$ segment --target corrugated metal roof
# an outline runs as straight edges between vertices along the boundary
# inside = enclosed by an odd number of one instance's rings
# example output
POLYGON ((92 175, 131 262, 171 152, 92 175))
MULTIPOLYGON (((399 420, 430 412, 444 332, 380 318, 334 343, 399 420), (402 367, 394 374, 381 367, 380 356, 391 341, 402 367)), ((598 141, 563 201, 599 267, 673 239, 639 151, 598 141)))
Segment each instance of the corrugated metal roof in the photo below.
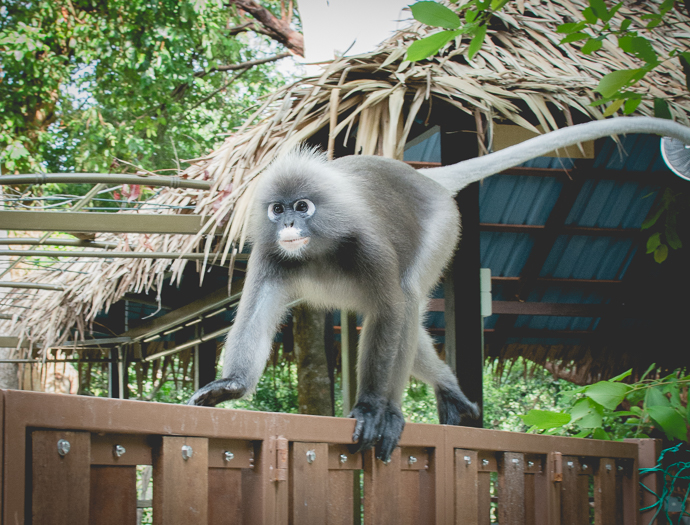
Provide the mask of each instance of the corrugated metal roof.
MULTIPOLYGON (((627 181, 617 173, 615 179, 586 180, 565 220, 565 226, 631 230, 632 235, 615 236, 559 234, 539 273, 539 277, 604 280, 622 280, 638 248, 634 237, 656 200, 659 190, 651 172, 649 182, 627 181)), ((561 179, 545 176, 497 175, 482 181, 479 194, 481 223, 520 225, 544 225, 554 208, 564 185, 561 179)), ((668 171, 659 152, 659 137, 646 135, 629 135, 620 138, 620 146, 612 139, 606 140, 593 162, 593 168, 619 171, 650 172, 668 171)), ((480 235, 481 266, 491 269, 492 276, 516 277, 520 275, 535 245, 535 234, 506 232, 482 231, 480 235)), ((605 304, 611 301, 604 288, 594 292, 575 284, 555 285, 537 284, 526 298, 527 302, 582 304, 605 304)), ((596 329, 601 318, 518 315, 514 327, 560 331, 590 331, 596 329)), ((439 134, 405 152, 407 160, 440 162, 440 145, 439 134)), ((572 169, 575 164, 574 160, 543 157, 524 163, 523 167, 572 169)), ((506 341, 527 344, 576 344, 579 338, 525 338, 511 337, 506 341)), ((506 285, 496 282, 493 287, 493 300, 512 300, 504 295, 506 285)), ((431 326, 444 326, 443 319, 433 313, 428 319, 431 326)), ((485 328, 495 328, 499 314, 485 319, 485 328)))

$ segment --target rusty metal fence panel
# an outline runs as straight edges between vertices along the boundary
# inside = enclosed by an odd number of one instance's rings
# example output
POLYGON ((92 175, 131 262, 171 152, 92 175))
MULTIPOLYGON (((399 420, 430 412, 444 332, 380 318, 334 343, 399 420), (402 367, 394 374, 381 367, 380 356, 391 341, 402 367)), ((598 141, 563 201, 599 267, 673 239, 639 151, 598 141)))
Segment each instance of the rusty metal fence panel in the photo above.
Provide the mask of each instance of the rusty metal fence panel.
POLYGON ((171 525, 243 523, 251 524, 342 525, 377 524, 508 524, 563 525, 639 523, 638 453, 656 450, 650 441, 624 443, 533 435, 437 425, 408 424, 389 463, 375 460, 373 451, 354 455, 349 448, 355 421, 348 419, 252 412, 14 391, 0 391, 2 410, 2 524, 136 524, 137 505, 136 468, 141 465, 153 466, 153 523, 171 525))

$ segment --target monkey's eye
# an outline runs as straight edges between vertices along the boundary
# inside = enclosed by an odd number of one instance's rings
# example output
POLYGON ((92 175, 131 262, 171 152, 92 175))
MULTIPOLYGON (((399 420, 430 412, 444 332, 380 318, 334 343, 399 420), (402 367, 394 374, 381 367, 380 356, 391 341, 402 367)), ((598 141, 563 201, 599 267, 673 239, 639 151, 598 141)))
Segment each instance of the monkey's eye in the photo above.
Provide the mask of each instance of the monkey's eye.
POLYGON ((279 203, 273 203, 269 205, 268 210, 268 215, 269 219, 274 220, 278 218, 278 216, 282 214, 285 210, 283 205, 279 203))
POLYGON ((308 218, 313 214, 315 210, 315 206, 310 200, 306 199, 302 199, 295 202, 294 206, 294 210, 300 213, 305 214, 308 218))

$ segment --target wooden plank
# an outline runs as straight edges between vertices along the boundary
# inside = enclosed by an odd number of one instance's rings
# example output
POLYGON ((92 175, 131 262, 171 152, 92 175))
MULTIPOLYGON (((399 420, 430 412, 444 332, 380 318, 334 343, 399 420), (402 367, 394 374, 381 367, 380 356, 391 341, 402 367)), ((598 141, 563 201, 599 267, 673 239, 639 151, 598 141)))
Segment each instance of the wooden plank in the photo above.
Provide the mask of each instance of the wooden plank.
POLYGON ((513 452, 505 452, 499 458, 498 481, 498 507, 499 523, 502 525, 521 525, 525 523, 525 507, 524 502, 525 498, 524 479, 524 454, 513 452))
POLYGON ((400 474, 400 519, 399 523, 403 525, 409 525, 421 523, 432 523, 428 516, 423 515, 420 505, 421 501, 420 494, 420 486, 419 471, 413 470, 403 470, 400 474))
POLYGON ((202 438, 162 436, 160 446, 154 449, 153 466, 153 525, 187 525, 191 523, 206 524, 208 517, 208 439, 202 438), (191 447, 191 456, 186 460, 183 456, 183 447, 191 447))
POLYGON ((243 523, 243 511, 242 474, 242 469, 220 468, 208 468, 208 525, 222 525, 230 523, 235 524, 243 523))
POLYGON ((321 525, 327 523, 327 501, 329 496, 328 449, 328 443, 309 443, 295 442, 291 445, 290 472, 290 501, 290 519, 289 523, 297 525, 321 525))
POLYGON ((328 480, 327 516, 326 523, 329 525, 352 525, 359 509, 355 509, 355 476, 358 483, 359 479, 359 471, 345 470, 329 470, 328 480))
POLYGON ((589 524, 589 504, 587 476, 582 474, 582 470, 579 459, 573 456, 563 456, 562 460, 563 464, 563 480, 561 484, 561 525, 585 525, 589 524))
POLYGON ((85 525, 89 524, 90 466, 90 434, 86 432, 46 431, 33 431, 31 435, 31 459, 32 489, 31 502, 32 524, 56 524, 85 525), (63 455, 58 452, 58 443, 61 439, 69 443, 69 452, 63 455))
POLYGON ((180 234, 195 235, 201 228, 205 221, 206 217, 188 214, 158 214, 124 213, 66 212, 0 211, 0 222, 6 230, 76 232, 93 233, 105 232, 114 233, 143 233, 180 234))
POLYGON ((476 451, 461 449, 455 449, 455 515, 454 522, 458 525, 488 525, 490 521, 490 472, 480 470, 481 459, 476 451))
POLYGON ((89 523, 101 525, 135 525, 137 521, 137 501, 136 466, 91 466, 90 486, 89 523))
POLYGON ((597 471, 594 476, 594 497, 595 519, 595 525, 608 525, 616 522, 616 470, 615 459, 611 458, 600 458, 597 471))
POLYGON ((401 452, 399 447, 394 450, 389 463, 385 463, 375 458, 375 453, 373 449, 363 453, 364 477, 364 523, 380 525, 399 525, 400 519, 400 480, 401 452))
POLYGON ((362 466, 362 454, 351 454, 348 446, 331 444, 329 448, 329 465, 327 513, 327 525, 352 525, 361 522, 361 501, 360 478, 362 466))

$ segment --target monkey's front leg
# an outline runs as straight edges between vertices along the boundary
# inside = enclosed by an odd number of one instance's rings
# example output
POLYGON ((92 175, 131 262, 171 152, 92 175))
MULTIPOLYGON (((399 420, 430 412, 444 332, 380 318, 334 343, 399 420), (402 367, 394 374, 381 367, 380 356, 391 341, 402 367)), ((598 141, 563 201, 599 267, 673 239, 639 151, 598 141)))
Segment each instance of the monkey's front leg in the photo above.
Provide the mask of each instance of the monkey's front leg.
POLYGON ((381 454, 381 450, 392 451, 397 443, 404 426, 404 420, 399 405, 391 401, 388 395, 391 369, 400 340, 403 316, 402 305, 400 300, 387 308, 385 312, 378 312, 365 316, 360 342, 358 365, 359 385, 357 401, 350 415, 357 420, 352 440, 358 443, 357 452, 371 449, 379 441, 387 446, 377 448, 377 456, 386 461, 391 453, 381 454))
POLYGON ((225 354, 222 379, 214 381, 198 390, 189 401, 189 405, 214 406, 223 401, 239 398, 254 390, 260 378, 270 353, 271 345, 279 323, 286 310, 287 296, 281 284, 250 268, 234 324, 225 342, 225 354))

